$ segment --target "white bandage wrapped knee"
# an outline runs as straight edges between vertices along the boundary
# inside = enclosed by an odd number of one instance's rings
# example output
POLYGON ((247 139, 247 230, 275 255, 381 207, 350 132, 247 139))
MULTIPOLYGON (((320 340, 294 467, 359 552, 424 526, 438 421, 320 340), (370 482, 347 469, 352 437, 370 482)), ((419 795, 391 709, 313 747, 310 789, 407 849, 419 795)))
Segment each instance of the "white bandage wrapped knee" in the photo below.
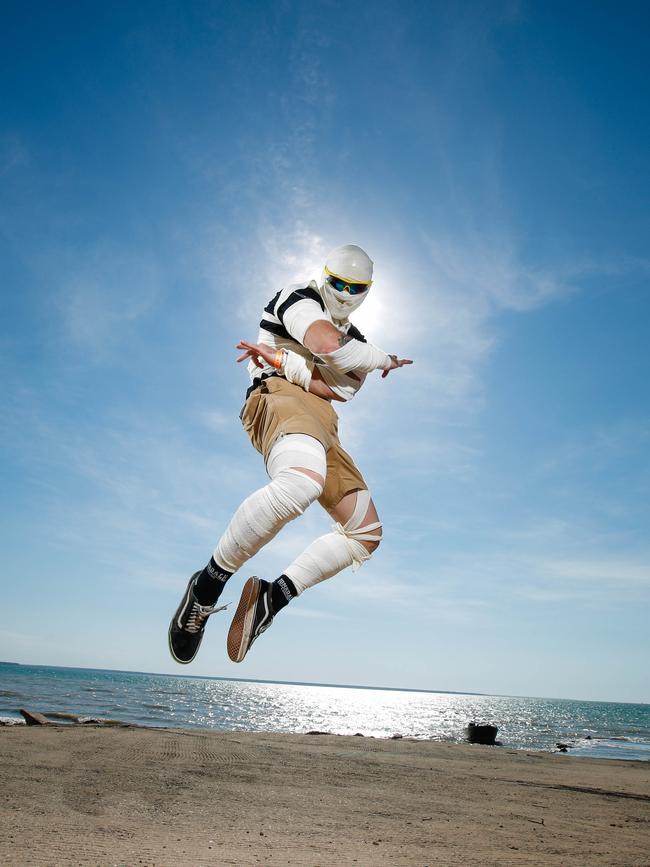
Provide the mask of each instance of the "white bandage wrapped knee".
POLYGON ((370 493, 366 490, 358 490, 355 508, 352 515, 344 525, 338 523, 334 525, 333 532, 316 539, 284 572, 291 579, 299 594, 309 587, 331 577, 351 565, 355 571, 364 561, 370 558, 371 554, 361 542, 366 541, 379 542, 381 538, 381 521, 362 525, 370 503, 370 493))
POLYGON ((391 365, 391 359, 389 355, 371 344, 360 341, 356 339, 352 339, 332 352, 319 354, 319 358, 329 367, 342 374, 352 371, 360 373, 368 373, 377 369, 388 369, 391 365))
POLYGON ((301 434, 290 434, 280 438, 272 448, 267 461, 267 472, 273 481, 248 497, 237 510, 214 552, 214 560, 229 571, 234 573, 276 535, 285 524, 304 512, 307 507, 322 494, 323 484, 295 468, 301 467, 316 473, 324 480, 326 473, 326 457, 324 447, 314 438, 301 434))

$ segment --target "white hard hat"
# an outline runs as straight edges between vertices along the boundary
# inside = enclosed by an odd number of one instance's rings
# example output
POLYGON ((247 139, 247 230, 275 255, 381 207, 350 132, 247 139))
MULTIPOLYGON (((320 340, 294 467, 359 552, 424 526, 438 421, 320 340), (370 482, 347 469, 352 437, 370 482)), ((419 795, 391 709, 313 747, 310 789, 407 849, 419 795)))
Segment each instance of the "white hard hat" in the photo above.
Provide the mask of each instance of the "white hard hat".
POLYGON ((327 307, 333 318, 341 321, 346 320, 351 313, 358 308, 367 296, 367 291, 372 283, 373 263, 368 254, 358 246, 349 244, 336 248, 327 257, 322 277, 322 294, 327 307))

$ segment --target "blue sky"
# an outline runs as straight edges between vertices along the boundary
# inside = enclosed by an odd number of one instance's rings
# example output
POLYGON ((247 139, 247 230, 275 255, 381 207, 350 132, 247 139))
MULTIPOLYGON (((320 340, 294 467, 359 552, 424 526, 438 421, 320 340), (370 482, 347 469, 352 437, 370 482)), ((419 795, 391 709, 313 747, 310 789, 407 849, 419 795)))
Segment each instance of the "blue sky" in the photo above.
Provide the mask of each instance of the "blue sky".
MULTIPOLYGON (((1 42, 0 197, 2 452, 2 592, 0 658, 18 661, 230 676, 650 702, 648 616, 650 587, 649 140, 648 12, 642 3, 535 3, 143 2, 138 4, 32 3, 6 10, 1 42), (376 284, 355 321, 376 344, 417 362, 382 381, 377 374, 351 404, 340 408, 342 440, 366 475, 384 523, 385 542, 371 562, 315 588, 289 607, 239 667, 225 656, 226 616, 213 617, 199 658, 190 669, 175 667, 166 649, 166 627, 189 574, 204 565, 233 509, 266 475, 238 422, 246 372, 234 364, 236 341, 255 338, 262 306, 283 283, 318 276, 327 250, 342 243, 360 243, 376 262, 376 284)), ((248 573, 275 577, 330 521, 317 506, 288 528, 231 581, 224 598, 235 601, 248 573)))

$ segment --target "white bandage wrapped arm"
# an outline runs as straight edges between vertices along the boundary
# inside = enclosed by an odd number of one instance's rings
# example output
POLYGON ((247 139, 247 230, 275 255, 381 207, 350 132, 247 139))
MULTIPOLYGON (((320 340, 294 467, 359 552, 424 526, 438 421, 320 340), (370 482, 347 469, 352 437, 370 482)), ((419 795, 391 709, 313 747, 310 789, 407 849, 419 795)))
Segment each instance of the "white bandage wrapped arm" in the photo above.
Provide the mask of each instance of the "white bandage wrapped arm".
POLYGON ((363 384, 366 378, 366 374, 353 371, 343 374, 336 371, 324 364, 319 364, 317 369, 326 385, 343 401, 349 401, 355 396, 363 384))
POLYGON ((325 364, 316 365, 314 361, 309 361, 297 353, 290 350, 283 349, 283 362, 279 372, 290 382, 302 388, 306 391, 311 391, 311 386, 313 374, 316 367, 325 386, 340 400, 347 401, 354 397, 366 378, 366 374, 359 374, 352 372, 341 374, 328 368, 325 364))
POLYGON ((366 374, 378 369, 386 370, 391 367, 391 356, 369 343, 365 343, 356 339, 352 339, 330 353, 319 353, 319 358, 329 367, 338 373, 344 374, 353 371, 362 374, 366 374))
POLYGON ((281 371, 287 380, 291 383, 302 387, 305 391, 309 391, 314 366, 314 362, 309 362, 297 353, 286 350, 284 350, 284 359, 281 371))

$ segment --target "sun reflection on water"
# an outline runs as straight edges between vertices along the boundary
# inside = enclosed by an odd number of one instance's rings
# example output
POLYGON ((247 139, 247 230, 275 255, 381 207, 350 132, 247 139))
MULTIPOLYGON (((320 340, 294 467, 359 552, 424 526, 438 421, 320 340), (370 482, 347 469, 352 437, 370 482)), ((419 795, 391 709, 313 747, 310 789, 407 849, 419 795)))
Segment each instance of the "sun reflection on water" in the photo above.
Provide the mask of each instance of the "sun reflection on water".
POLYGON ((28 706, 43 712, 72 713, 88 718, 111 718, 146 725, 194 727, 225 731, 260 731, 298 733, 313 731, 387 738, 396 734, 409 738, 455 741, 464 740, 466 726, 471 721, 493 723, 499 727, 499 738, 505 746, 529 749, 556 749, 557 741, 569 741, 572 754, 593 755, 646 759, 650 745, 650 706, 517 697, 420 692, 351 687, 238 681, 134 673, 50 668, 43 666, 0 666, 2 685, 0 692, 0 720, 22 721, 17 708, 28 706))
POLYGON ((269 731, 306 732, 315 730, 343 734, 363 734, 367 736, 384 737, 400 734, 406 737, 445 739, 461 737, 468 722, 491 715, 490 697, 337 687, 223 682, 208 682, 204 703, 193 710, 194 725, 207 725, 207 707, 213 711, 211 722, 220 717, 219 727, 269 731))

